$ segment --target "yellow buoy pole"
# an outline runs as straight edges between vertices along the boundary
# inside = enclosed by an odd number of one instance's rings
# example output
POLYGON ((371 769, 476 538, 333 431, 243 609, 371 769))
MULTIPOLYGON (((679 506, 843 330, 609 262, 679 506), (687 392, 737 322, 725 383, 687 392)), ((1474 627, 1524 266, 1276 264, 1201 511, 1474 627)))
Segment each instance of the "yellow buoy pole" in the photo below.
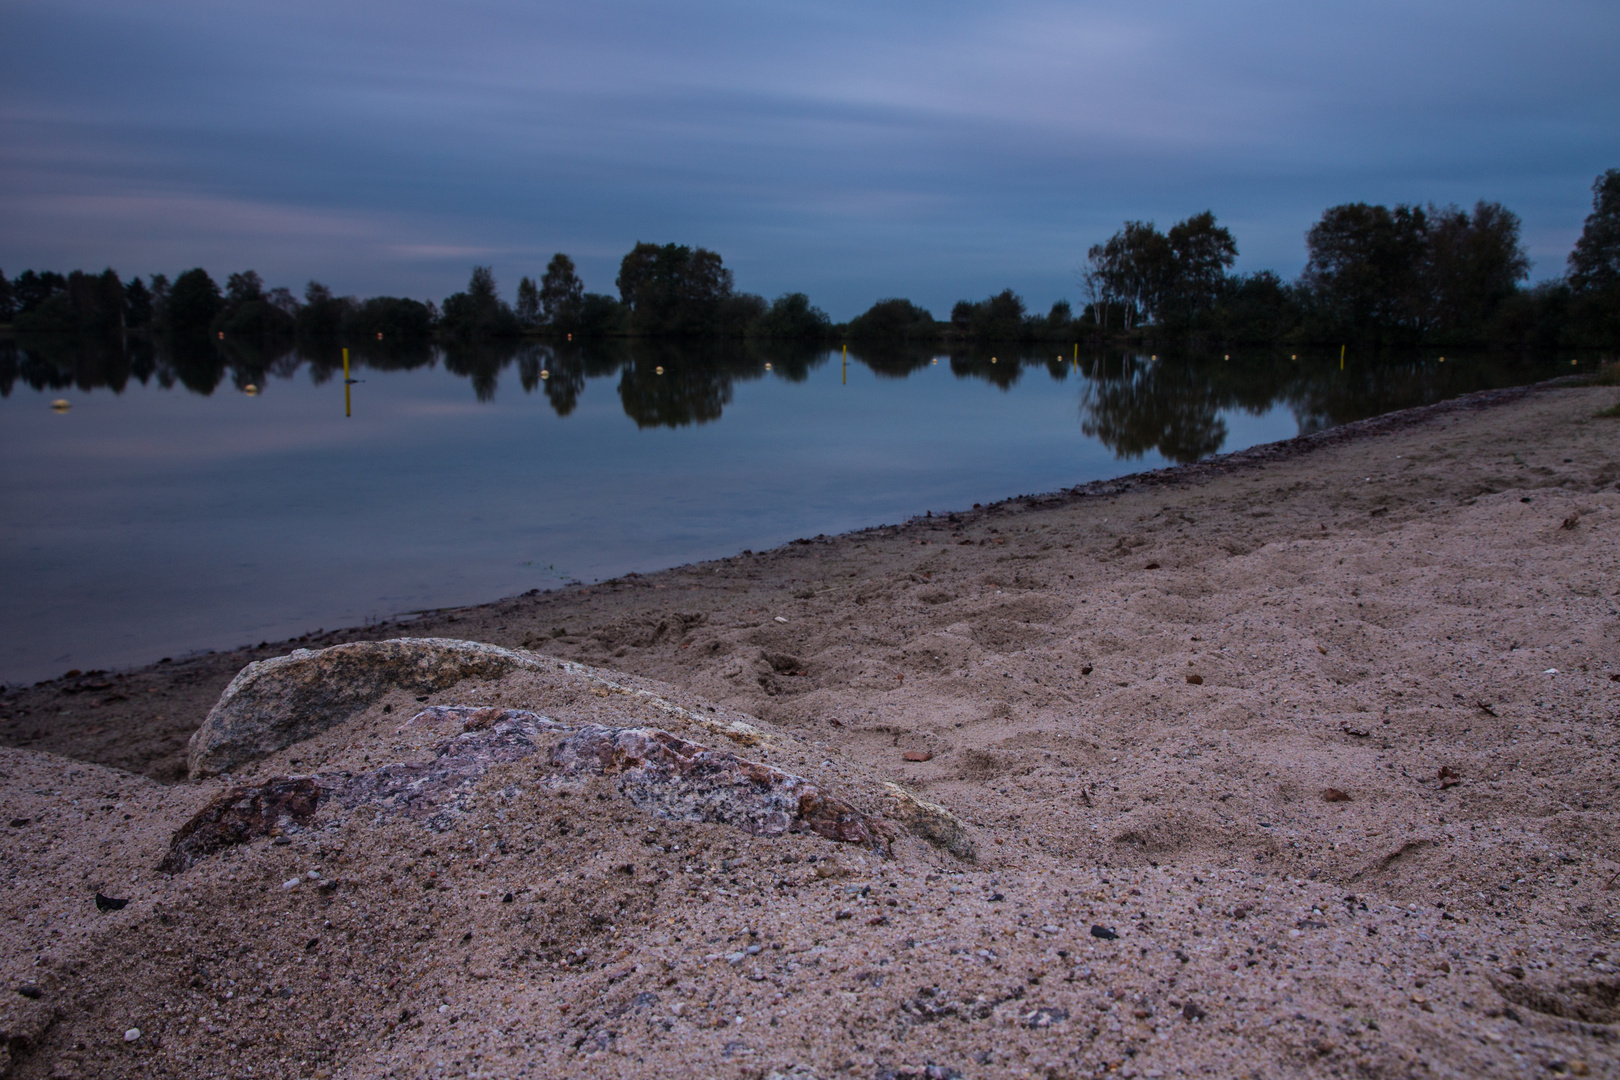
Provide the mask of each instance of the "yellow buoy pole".
POLYGON ((348 348, 343 348, 342 353, 345 394, 345 417, 352 417, 351 406, 351 395, 350 391, 351 383, 350 377, 349 354, 348 348))
POLYGON ((847 343, 842 348, 841 373, 841 380, 843 385, 847 385, 847 343))
POLYGON ((1344 370, 1345 356, 1345 346, 1341 345, 1341 361, 1340 368, 1341 366, 1341 371, 1344 370))

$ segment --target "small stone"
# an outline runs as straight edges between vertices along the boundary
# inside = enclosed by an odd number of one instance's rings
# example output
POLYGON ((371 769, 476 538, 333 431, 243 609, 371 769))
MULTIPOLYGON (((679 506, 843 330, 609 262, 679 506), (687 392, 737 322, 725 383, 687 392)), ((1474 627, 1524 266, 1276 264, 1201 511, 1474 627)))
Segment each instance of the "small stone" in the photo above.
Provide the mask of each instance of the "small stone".
POLYGON ((788 622, 788 621, 785 617, 777 616, 773 618, 775 622, 784 624, 788 622))
POLYGON ((1323 801, 1333 803, 1347 802, 1351 801, 1350 795, 1341 789, 1333 788, 1327 788, 1322 791, 1321 797, 1323 801))
POLYGON ((300 878, 295 877, 282 883, 282 889, 290 889, 296 887, 300 882, 300 878))
POLYGON ((450 1009, 447 1004, 442 1004, 438 1007, 437 1011, 441 1016, 449 1013, 450 1009))
POLYGON ((138 1041, 141 1037, 142 1033, 140 1029, 132 1026, 123 1033, 123 1041, 130 1043, 138 1041))
POLYGON ((931 760, 933 755, 930 751, 905 751, 902 756, 905 761, 912 762, 926 762, 931 760))
POLYGON ((836 913, 835 918, 837 920, 847 920, 853 918, 853 911, 848 909, 841 909, 836 913))
POLYGON ((104 912, 117 911, 125 907, 130 901, 126 898, 117 898, 106 896, 98 891, 95 895, 95 903, 98 910, 104 912))
POLYGON ((1197 674, 1190 674, 1186 676, 1186 682, 1191 685, 1201 685, 1204 681, 1202 676, 1197 674))
POLYGON ((35 984, 31 982, 23 982, 17 988, 18 993, 27 998, 35 1000, 39 999, 42 995, 41 989, 35 984))
POLYGON ((320 877, 320 871, 312 869, 307 872, 307 878, 311 880, 318 880, 320 877))
POLYGON ((1103 940, 1116 940, 1119 934, 1113 929, 1095 923, 1090 929, 1090 933, 1092 937, 1103 940))
POLYGON ((506 892, 502 897, 501 903, 513 903, 515 900, 515 895, 511 892, 506 892))
POLYGON ((747 953, 742 951, 738 951, 726 955, 725 959, 730 964, 735 965, 740 963, 746 958, 747 953))

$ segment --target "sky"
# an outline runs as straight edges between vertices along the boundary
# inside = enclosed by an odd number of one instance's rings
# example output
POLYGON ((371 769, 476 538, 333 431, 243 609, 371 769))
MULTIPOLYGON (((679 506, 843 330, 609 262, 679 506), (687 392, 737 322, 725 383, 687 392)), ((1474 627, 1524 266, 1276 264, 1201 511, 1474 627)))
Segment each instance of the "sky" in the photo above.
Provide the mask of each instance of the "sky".
POLYGON ((313 277, 342 293, 439 299, 464 285, 473 264, 491 264, 506 296, 559 250, 574 257, 588 290, 611 293, 619 259, 638 241, 699 245, 720 251, 741 289, 771 297, 800 290, 840 321, 884 297, 905 296, 944 316, 953 302, 1014 287, 1036 311, 1064 298, 1078 306, 1084 253, 1132 218, 1169 224, 1208 208, 1237 236, 1240 269, 1297 274, 1305 261, 1304 233, 1326 207, 1344 202, 1503 203, 1521 216, 1535 280, 1557 275, 1589 209, 1592 180, 1620 160, 1620 6, 1613 0, 1089 3, 836 0, 637 0, 480 2, 259 0, 0 0, 0 271, 115 267, 125 277, 204 266, 218 278, 245 268, 298 292, 313 277))

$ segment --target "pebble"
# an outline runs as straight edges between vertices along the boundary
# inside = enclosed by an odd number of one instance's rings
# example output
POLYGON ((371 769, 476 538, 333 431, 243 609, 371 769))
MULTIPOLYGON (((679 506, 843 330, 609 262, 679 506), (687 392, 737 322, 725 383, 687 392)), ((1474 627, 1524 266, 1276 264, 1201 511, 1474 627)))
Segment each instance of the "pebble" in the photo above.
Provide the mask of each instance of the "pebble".
POLYGON ((140 1029, 132 1026, 123 1033, 123 1038, 125 1042, 132 1043, 140 1039, 142 1033, 140 1029))
POLYGON ((441 1004, 437 1010, 440 1015, 448 1014, 450 1010, 448 1004, 441 1004))
POLYGON ((42 995, 42 991, 35 983, 29 982, 23 982, 17 988, 17 992, 23 996, 30 999, 39 999, 42 995))
POLYGON ((300 878, 295 877, 282 883, 282 889, 290 889, 296 887, 300 882, 300 878))

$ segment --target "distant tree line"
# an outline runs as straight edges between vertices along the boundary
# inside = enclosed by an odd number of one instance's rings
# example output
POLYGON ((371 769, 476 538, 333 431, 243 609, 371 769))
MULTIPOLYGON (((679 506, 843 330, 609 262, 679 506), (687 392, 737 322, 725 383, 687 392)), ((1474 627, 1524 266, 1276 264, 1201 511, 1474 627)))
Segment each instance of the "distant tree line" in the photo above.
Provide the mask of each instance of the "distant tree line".
POLYGON ((1499 203, 1479 201, 1470 212, 1454 206, 1344 204, 1327 209, 1306 234, 1307 264, 1296 282, 1269 271, 1234 275, 1238 244, 1207 210, 1160 231, 1152 221, 1128 221, 1113 237, 1089 248, 1080 281, 1088 300, 1077 317, 1066 300, 1033 315, 1013 290, 953 306, 948 322, 904 298, 885 298, 845 325, 837 326, 801 292, 771 300, 738 290, 720 255, 703 247, 639 242, 620 260, 616 297, 586 292, 569 255, 555 254, 538 281, 523 276, 513 305, 501 298, 491 267, 475 267, 466 289, 445 298, 443 305, 395 297, 339 297, 312 280, 300 300, 285 288, 268 289, 253 270, 229 275, 223 289, 202 269, 123 281, 110 269, 99 274, 26 271, 10 281, 0 272, 0 320, 23 332, 98 333, 147 329, 172 335, 311 340, 490 339, 496 338, 727 337, 815 342, 839 337, 880 349, 940 341, 1134 340, 1179 339, 1242 344, 1340 342, 1410 345, 1422 343, 1540 348, 1620 345, 1620 170, 1608 170, 1593 183, 1593 207, 1562 277, 1524 288, 1529 268, 1516 215, 1499 203))

